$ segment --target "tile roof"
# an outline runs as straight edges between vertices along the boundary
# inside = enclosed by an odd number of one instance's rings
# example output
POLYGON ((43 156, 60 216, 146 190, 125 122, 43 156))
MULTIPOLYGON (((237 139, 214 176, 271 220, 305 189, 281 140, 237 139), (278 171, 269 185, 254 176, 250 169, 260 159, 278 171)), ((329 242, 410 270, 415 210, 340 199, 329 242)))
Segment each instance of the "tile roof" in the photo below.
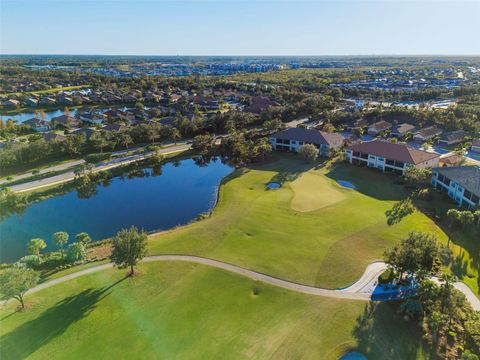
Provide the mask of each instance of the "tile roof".
POLYGON ((388 159, 414 164, 418 164, 434 158, 438 158, 440 156, 435 153, 431 153, 415 149, 405 144, 376 140, 365 142, 349 146, 348 149, 354 151, 384 157, 388 159))
POLYGON ((394 126, 391 133, 394 134, 405 134, 411 131, 415 128, 415 126, 407 123, 404 123, 394 126))
POLYGON ((323 144, 328 145, 334 147, 338 147, 342 145, 344 141, 344 137, 337 133, 329 133, 320 131, 313 129, 295 128, 291 128, 276 133, 270 136, 278 139, 291 140, 301 141, 309 143, 318 144, 323 144))
POLYGON ((379 121, 370 125, 369 128, 372 128, 380 132, 388 129, 391 128, 392 124, 386 121, 382 120, 380 121, 379 121))
POLYGON ((437 127, 435 126, 432 126, 428 127, 421 129, 414 134, 425 138, 426 137, 432 137, 441 134, 443 131, 437 127))
POLYGON ((451 180, 460 185, 465 189, 473 193, 478 196, 480 196, 480 166, 460 166, 456 167, 448 167, 434 168, 437 172, 447 177, 451 180))
POLYGON ((452 142, 451 141, 463 140, 466 136, 470 135, 468 133, 462 130, 456 130, 458 131, 447 132, 449 133, 444 133, 441 138, 443 140, 452 142))

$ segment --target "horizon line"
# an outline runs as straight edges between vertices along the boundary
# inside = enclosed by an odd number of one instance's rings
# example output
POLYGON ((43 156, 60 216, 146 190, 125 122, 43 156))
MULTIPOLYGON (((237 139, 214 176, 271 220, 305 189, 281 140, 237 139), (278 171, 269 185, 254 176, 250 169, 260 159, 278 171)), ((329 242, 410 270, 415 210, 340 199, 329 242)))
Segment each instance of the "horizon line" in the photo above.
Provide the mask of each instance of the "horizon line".
POLYGON ((0 52, 0 57, 7 56, 135 56, 146 57, 150 56, 163 57, 301 57, 376 57, 413 57, 417 56, 424 57, 434 56, 449 57, 461 56, 474 57, 480 57, 480 53, 473 53, 469 54, 465 53, 461 54, 443 54, 439 53, 421 54, 353 54, 329 54, 317 55, 313 54, 303 55, 283 55, 277 54, 265 55, 251 54, 233 55, 229 54, 213 55, 179 54, 119 54, 81 53, 66 53, 62 54, 50 53, 9 53, 1 54, 0 52))

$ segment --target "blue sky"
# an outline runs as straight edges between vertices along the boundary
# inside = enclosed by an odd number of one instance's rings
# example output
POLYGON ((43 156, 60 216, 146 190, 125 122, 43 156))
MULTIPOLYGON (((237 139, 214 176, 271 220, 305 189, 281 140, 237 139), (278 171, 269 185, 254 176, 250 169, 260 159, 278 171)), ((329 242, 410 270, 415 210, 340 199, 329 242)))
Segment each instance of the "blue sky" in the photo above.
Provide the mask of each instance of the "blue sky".
POLYGON ((480 54, 480 0, 465 1, 401 0, 366 1, 358 0, 317 1, 269 0, 264 1, 216 0, 167 1, 161 0, 138 1, 130 0, 76 1, 72 0, 0 0, 0 53, 5 54, 137 54, 160 55, 348 55, 391 54, 480 54))

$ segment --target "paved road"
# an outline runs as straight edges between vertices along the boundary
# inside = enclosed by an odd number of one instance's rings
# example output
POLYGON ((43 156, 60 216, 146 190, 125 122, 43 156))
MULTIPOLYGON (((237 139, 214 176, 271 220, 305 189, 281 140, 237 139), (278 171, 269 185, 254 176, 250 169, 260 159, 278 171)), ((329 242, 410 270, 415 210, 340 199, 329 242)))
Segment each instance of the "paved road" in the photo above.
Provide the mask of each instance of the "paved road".
MULTIPOLYGON (((311 295, 343 299, 347 299, 369 301, 378 277, 386 269, 386 264, 382 262, 375 262, 369 265, 360 279, 350 286, 342 289, 327 289, 304 285, 284 280, 234 265, 216 260, 196 256, 182 255, 159 255, 146 257, 144 262, 165 261, 181 261, 201 264, 217 268, 244 276, 254 280, 262 282, 289 290, 311 295)), ((43 283, 32 289, 27 293, 31 294, 38 291, 69 280, 88 274, 113 267, 111 263, 100 265, 74 273, 43 283)), ((480 310, 480 301, 466 285, 462 283, 456 283, 455 287, 466 295, 475 310, 480 310)))
MULTIPOLYGON (((39 170, 38 174, 42 174, 50 172, 55 172, 59 171, 66 170, 75 166, 81 165, 81 164, 85 163, 85 159, 78 159, 80 160, 75 160, 67 162, 54 166, 49 167, 42 169, 39 170)), ((14 176, 10 180, 4 179, 0 180, 0 185, 9 182, 21 180, 26 178, 33 177, 32 172, 28 172, 20 175, 14 176)))
MULTIPOLYGON (((74 160, 66 162, 61 164, 40 169, 38 174, 42 174, 50 172, 56 172, 68 169, 85 163, 86 162, 83 158, 78 160, 74 160)), ((12 180, 6 180, 6 178, 0 180, 0 185, 5 183, 19 180, 31 177, 33 176, 31 171, 20 175, 12 176, 12 180)), ((131 148, 127 150, 120 150, 112 152, 112 155, 120 155, 136 150, 145 148, 141 146, 139 147, 131 148)))
MULTIPOLYGON (((75 178, 74 170, 43 179, 38 180, 16 185, 10 187, 11 190, 19 193, 34 190, 48 186, 57 185, 71 181, 75 178)), ((103 171, 134 162, 145 159, 147 157, 151 156, 155 152, 149 152, 144 154, 130 155, 125 157, 121 157, 97 164, 93 170, 95 172, 103 171)), ((166 148, 160 149, 159 153, 166 155, 190 149, 191 145, 187 144, 179 144, 166 148)))

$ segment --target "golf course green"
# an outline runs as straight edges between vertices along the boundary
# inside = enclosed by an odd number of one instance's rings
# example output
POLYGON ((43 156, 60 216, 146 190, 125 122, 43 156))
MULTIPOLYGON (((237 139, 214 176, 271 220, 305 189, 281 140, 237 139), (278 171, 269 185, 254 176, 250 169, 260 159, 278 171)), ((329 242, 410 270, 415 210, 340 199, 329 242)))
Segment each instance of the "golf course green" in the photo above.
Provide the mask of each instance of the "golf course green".
MULTIPOLYGON (((398 177, 386 175, 370 169, 361 168, 342 163, 320 165, 315 168, 291 154, 277 155, 268 163, 235 172, 225 180, 220 192, 220 200, 211 217, 205 220, 152 236, 150 243, 150 254, 185 254, 202 256, 227 262, 284 279, 305 284, 328 288, 339 288, 347 286, 359 278, 369 263, 382 257, 383 251, 412 231, 422 231, 436 234, 441 243, 447 244, 447 234, 428 217, 418 211, 392 226, 387 225, 385 213, 397 201, 405 197, 405 188, 397 183, 398 177), (347 180, 356 186, 357 190, 348 189, 337 184, 336 180, 347 180), (266 185, 270 182, 282 183, 282 187, 275 190, 266 190, 266 185)), ((477 272, 473 261, 465 261, 470 272, 475 275, 471 278, 465 277, 465 281, 478 295, 477 272)), ((455 255, 461 254, 468 260, 471 254, 452 240, 450 247, 455 255)))

